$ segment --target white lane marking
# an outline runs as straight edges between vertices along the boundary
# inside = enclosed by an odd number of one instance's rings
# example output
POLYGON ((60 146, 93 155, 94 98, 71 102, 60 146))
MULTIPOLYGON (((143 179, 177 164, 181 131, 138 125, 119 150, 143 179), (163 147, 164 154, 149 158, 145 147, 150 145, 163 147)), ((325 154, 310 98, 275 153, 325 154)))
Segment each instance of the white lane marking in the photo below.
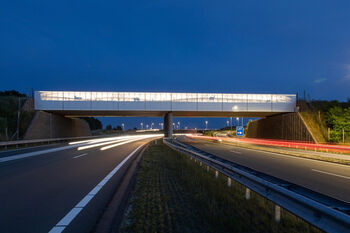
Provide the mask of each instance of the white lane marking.
POLYGON ((99 191, 121 167, 139 150, 144 144, 142 144, 133 151, 120 163, 103 179, 81 200, 80 200, 78 204, 63 217, 49 232, 50 233, 59 233, 63 231, 72 221, 79 213, 90 201, 99 191))
POLYGON ((73 219, 78 215, 83 208, 81 207, 74 207, 71 211, 58 222, 56 226, 59 226, 64 227, 68 225, 72 220, 73 219))
POLYGON ((343 164, 335 163, 319 160, 314 159, 310 158, 306 158, 290 155, 280 153, 276 152, 271 152, 262 150, 246 148, 242 147, 239 148, 242 150, 246 150, 251 151, 268 154, 272 155, 276 155, 284 157, 292 158, 302 160, 307 160, 311 162, 318 163, 326 163, 330 165, 346 167, 349 168, 350 166, 348 165, 343 164))
POLYGON ((230 152, 232 152, 238 154, 242 154, 242 152, 238 151, 231 150, 230 152))
POLYGON ((83 153, 83 154, 75 156, 72 158, 74 159, 87 155, 89 153, 83 153))
POLYGON ((16 160, 29 157, 41 155, 43 154, 55 152, 70 149, 78 147, 76 146, 66 146, 62 147, 45 150, 32 152, 16 155, 9 156, 1 158, 0 159, 0 163, 9 161, 16 160))
POLYGON ((350 179, 350 177, 349 176, 345 176, 333 173, 328 172, 315 169, 310 169, 313 171, 321 173, 330 175, 343 178, 346 179, 350 179))
POLYGON ((64 229, 66 227, 55 227, 49 232, 52 233, 61 233, 64 229))

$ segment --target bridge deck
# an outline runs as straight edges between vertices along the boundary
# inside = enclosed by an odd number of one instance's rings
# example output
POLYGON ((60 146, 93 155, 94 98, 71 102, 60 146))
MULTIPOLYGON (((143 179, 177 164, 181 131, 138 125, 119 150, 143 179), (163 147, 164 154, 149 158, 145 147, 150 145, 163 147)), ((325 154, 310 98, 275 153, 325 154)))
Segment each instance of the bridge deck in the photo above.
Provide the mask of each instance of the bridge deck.
POLYGON ((173 112, 174 116, 195 117, 207 116, 218 117, 233 116, 262 117, 281 113, 292 112, 296 111, 296 95, 270 94, 230 94, 208 93, 172 93, 130 92, 77 92, 55 91, 37 91, 35 94, 35 109, 62 114, 68 116, 163 116, 168 112, 173 112))

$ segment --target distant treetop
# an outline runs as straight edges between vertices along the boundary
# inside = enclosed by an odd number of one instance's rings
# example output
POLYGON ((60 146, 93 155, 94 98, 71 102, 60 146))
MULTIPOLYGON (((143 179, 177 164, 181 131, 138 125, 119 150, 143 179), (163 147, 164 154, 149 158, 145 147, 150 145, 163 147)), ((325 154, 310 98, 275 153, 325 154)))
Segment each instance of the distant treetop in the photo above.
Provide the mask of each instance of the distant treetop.
POLYGON ((6 90, 4 91, 0 91, 0 96, 14 96, 21 97, 25 97, 26 95, 19 92, 15 90, 6 90))

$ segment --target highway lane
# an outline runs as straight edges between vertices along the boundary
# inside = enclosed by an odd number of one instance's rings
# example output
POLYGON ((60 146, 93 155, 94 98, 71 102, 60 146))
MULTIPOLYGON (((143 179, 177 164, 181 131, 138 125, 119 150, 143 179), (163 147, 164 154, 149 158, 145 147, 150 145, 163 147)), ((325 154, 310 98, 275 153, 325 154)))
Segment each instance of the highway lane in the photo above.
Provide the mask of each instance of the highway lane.
POLYGON ((25 148, 15 149, 0 151, 0 158, 9 156, 19 154, 31 152, 43 150, 53 148, 55 148, 68 145, 68 143, 52 143, 54 144, 49 144, 37 146, 29 147, 25 148))
POLYGON ((296 157, 274 153, 255 150, 242 148, 232 145, 218 143, 188 138, 189 137, 180 137, 179 140, 190 144, 202 150, 236 163, 253 169, 282 179, 294 183, 335 198, 350 203, 350 166, 296 157))
MULTIPOLYGON (((132 142, 101 151, 101 146, 78 151, 77 148, 73 148, 26 158, 4 162, 0 163, 0 232, 18 233, 23 232, 48 232, 80 201, 124 159, 138 147, 153 139, 145 139, 138 141, 132 142)), ((78 215, 87 215, 88 222, 86 221, 79 225, 88 225, 93 226, 96 214, 91 211, 87 214, 83 211, 78 215)), ((74 228, 83 231, 84 226, 74 228)), ((98 197, 96 193, 96 199, 102 199, 106 197, 98 197)), ((101 207, 96 206, 96 211, 101 210, 101 207)), ((119 177, 119 170, 114 176, 119 177)))

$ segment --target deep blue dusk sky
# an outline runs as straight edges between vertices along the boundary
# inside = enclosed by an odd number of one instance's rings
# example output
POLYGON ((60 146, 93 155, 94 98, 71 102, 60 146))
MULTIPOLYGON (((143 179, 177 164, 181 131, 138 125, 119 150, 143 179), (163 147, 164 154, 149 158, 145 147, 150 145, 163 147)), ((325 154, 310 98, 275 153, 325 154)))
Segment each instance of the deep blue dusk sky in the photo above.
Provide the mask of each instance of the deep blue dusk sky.
POLYGON ((345 100, 350 94, 350 0, 336 1, 280 1, 243 0, 239 1, 151 1, 12 1, 2 1, 0 12, 0 64, 1 90, 14 89, 25 92, 28 87, 37 90, 160 91, 173 91, 245 93, 249 92, 264 93, 301 93, 304 89, 315 99, 336 99, 345 100))

